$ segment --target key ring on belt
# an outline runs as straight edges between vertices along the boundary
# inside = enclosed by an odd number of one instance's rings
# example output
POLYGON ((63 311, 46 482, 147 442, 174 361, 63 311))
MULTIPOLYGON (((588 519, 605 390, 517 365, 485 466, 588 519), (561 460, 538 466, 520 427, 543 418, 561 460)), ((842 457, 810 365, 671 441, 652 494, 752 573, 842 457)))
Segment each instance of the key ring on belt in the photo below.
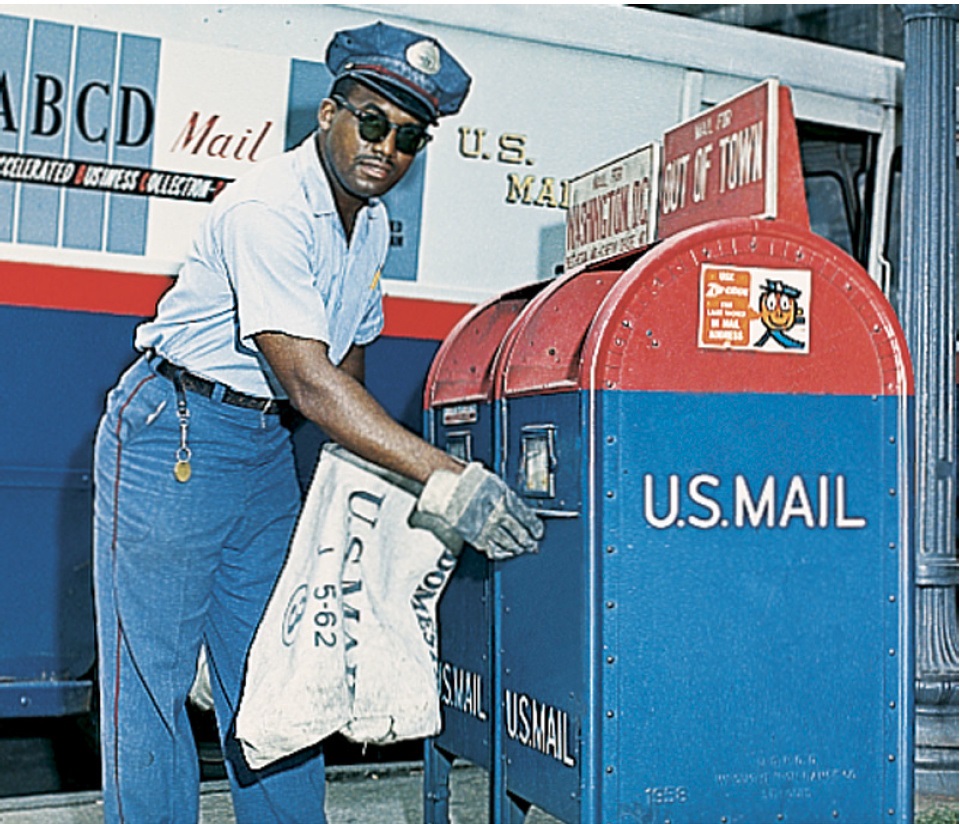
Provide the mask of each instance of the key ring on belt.
POLYGON ((180 441, 173 470, 176 480, 181 483, 185 483, 190 480, 192 472, 190 460, 192 454, 187 443, 190 413, 187 405, 186 394, 182 379, 182 372, 178 369, 173 378, 177 401, 177 413, 180 431, 180 441))

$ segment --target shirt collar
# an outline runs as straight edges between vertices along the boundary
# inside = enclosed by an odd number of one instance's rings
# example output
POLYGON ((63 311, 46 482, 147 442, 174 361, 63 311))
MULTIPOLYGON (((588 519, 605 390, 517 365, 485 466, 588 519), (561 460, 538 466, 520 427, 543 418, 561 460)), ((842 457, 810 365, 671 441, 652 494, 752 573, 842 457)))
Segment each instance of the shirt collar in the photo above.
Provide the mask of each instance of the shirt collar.
MULTIPOLYGON (((335 213, 336 209, 330 184, 319 157, 316 140, 317 132, 313 132, 295 150, 298 171, 303 182, 307 200, 314 214, 318 216, 335 213)), ((381 202, 379 198, 371 198, 358 214, 364 214, 371 220, 377 216, 377 207, 381 202)))

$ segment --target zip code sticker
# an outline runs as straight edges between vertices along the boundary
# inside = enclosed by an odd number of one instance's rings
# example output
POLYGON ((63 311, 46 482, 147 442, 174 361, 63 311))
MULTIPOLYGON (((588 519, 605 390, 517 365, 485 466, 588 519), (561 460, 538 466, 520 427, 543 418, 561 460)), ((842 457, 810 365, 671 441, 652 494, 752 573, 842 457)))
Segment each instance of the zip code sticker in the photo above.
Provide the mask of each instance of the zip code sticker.
POLYGON ((700 317, 698 347, 801 355, 809 352, 809 325, 812 279, 810 270, 787 270, 751 267, 727 267, 706 263, 701 267, 700 290, 700 317))

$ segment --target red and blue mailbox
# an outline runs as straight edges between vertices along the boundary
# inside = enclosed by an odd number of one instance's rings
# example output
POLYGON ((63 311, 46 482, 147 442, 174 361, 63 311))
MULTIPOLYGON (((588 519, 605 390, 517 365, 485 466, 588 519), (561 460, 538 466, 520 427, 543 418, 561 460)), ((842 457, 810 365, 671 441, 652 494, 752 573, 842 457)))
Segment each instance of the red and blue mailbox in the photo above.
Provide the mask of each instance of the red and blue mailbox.
MULTIPOLYGON (((446 821, 449 771, 455 757, 463 758, 493 773, 494 761, 495 674, 493 670, 495 579, 493 565, 473 549, 465 549, 438 606, 438 619, 444 628, 439 644, 439 680, 443 729, 440 735, 426 742, 425 807, 429 820, 446 821)), ((493 404, 493 385, 496 360, 511 327, 526 304, 545 284, 537 282, 482 304, 467 314, 449 334, 434 358, 425 386, 425 432, 429 441, 465 461, 478 461, 499 472, 501 457, 499 419, 493 404)))
POLYGON ((502 820, 519 820, 533 804, 572 824, 595 822, 851 822, 911 821, 911 594, 906 516, 911 378, 903 337, 886 301, 860 267, 836 248, 802 229, 774 221, 733 220, 689 230, 660 245, 614 281, 595 313, 575 332, 570 321, 585 307, 576 285, 588 286, 595 274, 584 271, 522 315, 503 367, 502 393, 507 431, 505 475, 548 522, 540 553, 502 565, 501 670, 505 772, 502 820))
MULTIPOLYGON (((516 823, 535 806, 570 824, 910 823, 913 815, 913 733, 912 549, 910 545, 912 374, 902 330, 883 295, 854 259, 808 230, 789 95, 775 83, 766 83, 681 125, 664 137, 659 244, 627 262, 600 264, 593 250, 637 249, 629 234, 638 228, 629 197, 616 221, 609 211, 627 185, 607 167, 573 193, 571 242, 590 241, 590 251, 568 248, 568 260, 587 261, 525 303, 493 362, 492 401, 503 439, 498 463, 505 478, 547 523, 539 553, 497 564, 491 619, 492 821, 516 823), (727 205, 743 216, 712 220, 727 205)), ((441 644, 450 641, 441 616, 441 644)))

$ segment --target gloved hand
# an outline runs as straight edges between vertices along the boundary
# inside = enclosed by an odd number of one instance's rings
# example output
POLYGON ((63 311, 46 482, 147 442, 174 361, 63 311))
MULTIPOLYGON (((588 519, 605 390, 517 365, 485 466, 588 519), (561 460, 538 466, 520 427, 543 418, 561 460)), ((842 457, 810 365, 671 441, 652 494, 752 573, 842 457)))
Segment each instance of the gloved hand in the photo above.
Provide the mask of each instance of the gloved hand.
POLYGON ((501 560, 526 552, 537 552, 537 541, 543 536, 543 525, 537 516, 502 480, 474 461, 460 475, 439 469, 429 477, 418 500, 417 510, 428 518, 436 518, 453 530, 469 543, 492 559, 501 560))

